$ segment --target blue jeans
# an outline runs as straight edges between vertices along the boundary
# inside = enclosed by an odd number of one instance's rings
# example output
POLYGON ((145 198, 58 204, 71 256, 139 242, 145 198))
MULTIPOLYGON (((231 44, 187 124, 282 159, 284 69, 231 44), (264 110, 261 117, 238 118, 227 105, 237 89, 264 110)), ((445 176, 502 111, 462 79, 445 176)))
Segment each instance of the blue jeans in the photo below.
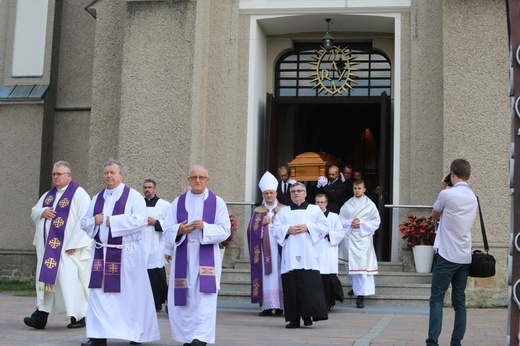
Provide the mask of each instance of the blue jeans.
POLYGON ((431 294, 429 302, 430 311, 428 337, 426 340, 426 345, 438 345, 438 339, 441 333, 443 313, 443 304, 445 295, 450 283, 452 286, 452 304, 455 311, 455 317, 453 330, 450 345, 454 346, 460 345, 465 333, 466 327, 466 317, 465 290, 469 272, 470 264, 461 264, 453 263, 436 254, 432 278, 431 294))

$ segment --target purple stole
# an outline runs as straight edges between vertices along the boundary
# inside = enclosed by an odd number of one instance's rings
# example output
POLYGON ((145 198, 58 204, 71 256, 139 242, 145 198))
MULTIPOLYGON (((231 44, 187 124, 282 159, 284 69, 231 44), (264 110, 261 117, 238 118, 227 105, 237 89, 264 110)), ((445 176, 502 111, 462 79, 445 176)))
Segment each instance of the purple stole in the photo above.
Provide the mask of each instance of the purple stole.
MULTIPOLYGON (((187 250, 188 237, 186 235, 184 240, 177 247, 175 257, 175 279, 174 290, 175 306, 186 306, 187 294, 187 269, 188 265, 187 250)), ((215 263, 214 258, 214 244, 200 244, 199 263, 200 291, 207 293, 216 293, 215 263)), ((216 196, 212 191, 208 190, 208 198, 204 201, 203 216, 202 220, 207 223, 214 224, 216 213, 216 196)), ((188 219, 188 212, 186 209, 186 192, 179 197, 177 208, 177 221, 179 224, 188 219)))
MULTIPOLYGON (((90 279, 89 288, 101 288, 104 279, 104 292, 120 292, 121 284, 121 264, 122 250, 121 246, 123 240, 123 236, 113 237, 109 227, 108 239, 107 244, 120 247, 107 247, 106 254, 106 263, 103 257, 103 247, 95 246, 95 250, 90 279)), ((121 196, 114 206, 112 216, 124 214, 126 204, 129 196, 130 188, 125 185, 121 196)), ((105 200, 103 196, 105 189, 98 194, 93 211, 94 216, 103 212, 103 208, 105 200)), ((101 243, 98 230, 94 238, 97 243, 101 243)))
MULTIPOLYGON (((79 186, 76 182, 71 181, 58 202, 55 209, 56 215, 51 222, 47 239, 45 239, 45 224, 47 220, 44 223, 44 229, 43 233, 45 245, 45 249, 40 272, 39 281, 51 285, 55 284, 60 261, 66 226, 73 197, 79 186)), ((47 193, 42 206, 45 208, 52 207, 57 194, 57 188, 55 187, 47 193)))
MULTIPOLYGON (((262 263, 263 261, 264 274, 268 275, 272 273, 272 258, 268 225, 262 225, 263 219, 267 214, 267 209, 263 206, 256 209, 250 221, 248 234, 250 237, 251 273, 251 303, 262 303, 263 297, 262 263), (263 249, 263 255, 262 262, 259 260, 263 249)), ((272 211, 276 214, 278 206, 272 211)))

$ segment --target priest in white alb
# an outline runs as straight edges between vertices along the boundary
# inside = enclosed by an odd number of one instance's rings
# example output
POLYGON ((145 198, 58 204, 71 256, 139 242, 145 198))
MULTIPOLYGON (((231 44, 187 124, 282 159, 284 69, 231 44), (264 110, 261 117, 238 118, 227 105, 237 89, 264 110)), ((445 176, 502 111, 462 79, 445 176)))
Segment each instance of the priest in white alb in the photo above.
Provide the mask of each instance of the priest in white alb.
POLYGON ((192 189, 174 200, 166 215, 164 222, 165 255, 172 261, 168 294, 168 301, 169 317, 173 339, 186 345, 203 346, 209 343, 215 343, 216 316, 217 310, 217 289, 220 283, 221 269, 221 258, 218 244, 228 238, 231 233, 229 215, 225 202, 206 187, 209 180, 208 171, 202 166, 194 166, 190 171, 188 180, 192 189))
POLYGON ((285 328, 300 328, 300 319, 303 319, 304 326, 311 326, 314 321, 327 320, 328 316, 319 269, 318 256, 315 244, 325 237, 328 231, 328 222, 320 208, 305 201, 306 193, 306 186, 298 181, 290 187, 291 201, 290 205, 281 209, 276 216, 273 228, 271 230, 271 234, 282 247, 282 261, 281 266, 285 319, 288 323, 285 328))
POLYGON ((270 230, 272 229, 276 215, 284 205, 278 202, 276 189, 278 185, 277 179, 270 172, 266 172, 262 177, 259 183, 259 187, 262 192, 263 200, 262 205, 254 209, 247 231, 251 269, 251 302, 260 304, 262 310, 258 316, 272 316, 274 311, 274 315, 283 315, 283 295, 280 271, 281 260, 280 255, 279 246, 275 238, 270 235, 270 230))
POLYGON ((52 178, 54 188, 42 195, 38 202, 32 209, 31 215, 36 227, 33 244, 35 245, 37 257, 36 286, 37 308, 31 316, 23 318, 25 324, 36 329, 45 329, 49 313, 65 311, 71 322, 66 327, 71 328, 84 328, 88 302, 88 283, 90 275, 89 267, 90 261, 92 240, 80 229, 80 220, 86 212, 91 199, 86 191, 73 181, 71 167, 66 161, 58 161, 53 165, 52 178))
POLYGON ((94 239, 91 277, 89 286, 90 292, 87 316, 87 335, 90 339, 81 346, 105 346, 108 338, 125 339, 134 344, 159 340, 160 336, 156 311, 147 271, 142 242, 142 235, 148 223, 146 203, 139 192, 122 183, 124 172, 120 162, 113 160, 109 160, 104 163, 104 179, 106 187, 94 197, 85 216, 81 219, 81 226, 88 236, 94 239))
POLYGON ((364 194, 366 190, 363 179, 358 179, 353 182, 353 187, 354 197, 350 198, 342 207, 340 211, 340 219, 346 233, 346 236, 340 247, 344 251, 340 251, 339 260, 344 261, 349 280, 352 284, 353 292, 357 297, 356 304, 357 308, 364 308, 364 296, 375 295, 375 286, 374 275, 378 274, 378 267, 376 255, 373 244, 373 236, 380 224, 380 217, 378 209, 372 201, 364 194))

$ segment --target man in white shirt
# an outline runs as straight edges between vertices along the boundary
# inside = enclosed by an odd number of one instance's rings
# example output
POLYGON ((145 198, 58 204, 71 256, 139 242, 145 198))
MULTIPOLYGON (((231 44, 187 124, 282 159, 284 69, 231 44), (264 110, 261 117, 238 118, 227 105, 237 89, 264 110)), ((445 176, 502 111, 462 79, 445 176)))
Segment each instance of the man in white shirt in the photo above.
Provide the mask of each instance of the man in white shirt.
POLYGON ((472 242, 471 235, 471 229, 476 215, 477 205, 477 199, 467 182, 470 178, 471 170, 470 163, 463 159, 456 159, 451 163, 450 171, 453 188, 446 188, 440 192, 436 201, 433 206, 431 215, 435 220, 440 219, 434 244, 434 248, 436 252, 432 277, 428 338, 426 340, 426 345, 438 345, 438 339, 441 333, 444 298, 450 282, 452 286, 452 304, 455 311, 455 320, 450 345, 460 345, 465 333, 466 325, 466 315, 465 290, 472 258, 471 251, 472 242))

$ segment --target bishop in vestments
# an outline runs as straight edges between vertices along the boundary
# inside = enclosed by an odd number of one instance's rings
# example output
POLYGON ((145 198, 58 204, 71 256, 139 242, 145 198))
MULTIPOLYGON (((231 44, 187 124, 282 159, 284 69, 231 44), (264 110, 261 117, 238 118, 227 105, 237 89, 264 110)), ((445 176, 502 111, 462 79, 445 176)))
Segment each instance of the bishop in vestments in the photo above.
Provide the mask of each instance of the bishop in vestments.
POLYGON ((263 200, 262 205, 256 208, 253 212, 247 231, 251 268, 251 302, 260 304, 262 310, 258 316, 271 316, 274 310, 276 315, 283 315, 283 295, 280 271, 280 255, 279 246, 275 238, 270 235, 277 213, 284 206, 278 202, 276 189, 278 184, 277 180, 270 172, 266 172, 261 179, 259 183, 259 187, 262 192, 263 200))

